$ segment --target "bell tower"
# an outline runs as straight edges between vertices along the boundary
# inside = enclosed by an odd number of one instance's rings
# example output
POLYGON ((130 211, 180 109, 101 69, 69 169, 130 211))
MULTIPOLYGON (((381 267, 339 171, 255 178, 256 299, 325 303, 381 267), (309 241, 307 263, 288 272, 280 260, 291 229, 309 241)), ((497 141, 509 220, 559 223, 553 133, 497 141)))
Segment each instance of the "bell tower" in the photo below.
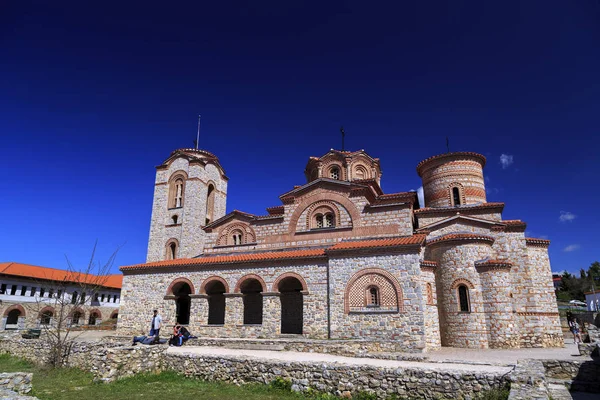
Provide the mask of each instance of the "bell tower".
POLYGON ((228 179, 216 156, 204 150, 192 149, 177 149, 161 165, 157 166, 147 257, 146 262, 193 257, 203 253, 205 233, 202 227, 225 215, 228 179))

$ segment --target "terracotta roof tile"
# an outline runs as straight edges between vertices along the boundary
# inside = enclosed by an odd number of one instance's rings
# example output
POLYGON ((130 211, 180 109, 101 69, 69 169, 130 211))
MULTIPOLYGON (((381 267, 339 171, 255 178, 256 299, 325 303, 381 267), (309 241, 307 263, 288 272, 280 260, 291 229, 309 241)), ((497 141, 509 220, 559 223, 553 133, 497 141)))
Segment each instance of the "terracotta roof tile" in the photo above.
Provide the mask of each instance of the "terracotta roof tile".
POLYGON ((368 240, 348 241, 338 243, 326 250, 328 251, 332 251, 356 249, 379 248, 405 246, 415 246, 423 244, 426 236, 421 234, 411 236, 403 237, 384 238, 368 240))
POLYGON ((526 245, 530 246, 539 247, 548 247, 550 243, 550 240, 534 238, 525 238, 526 240, 526 245))
POLYGON ((509 261, 504 259, 490 259, 486 260, 483 260, 475 262, 476 267, 477 266, 510 266, 514 265, 509 261))
POLYGON ((420 262, 420 266, 423 267, 436 267, 440 264, 438 262, 430 260, 423 260, 420 262))
POLYGON ((33 279, 48 280, 59 282, 86 283, 91 284, 97 284, 102 283, 102 287, 121 289, 122 285, 122 274, 107 275, 102 277, 96 275, 73 272, 63 270, 12 262, 0 263, 0 274, 15 276, 33 279))
POLYGON ((279 251, 275 252, 254 253, 234 254, 230 255, 210 256, 195 258, 168 260, 128 266, 122 266, 120 269, 124 271, 148 268, 157 268, 175 266, 192 266, 241 263, 256 262, 290 259, 312 258, 316 258, 325 256, 324 249, 312 249, 308 250, 279 251))
POLYGON ((457 233, 455 234, 448 234, 437 237, 428 241, 426 245, 431 245, 437 243, 449 241, 484 241, 493 242, 496 240, 490 236, 484 235, 465 233, 457 233))

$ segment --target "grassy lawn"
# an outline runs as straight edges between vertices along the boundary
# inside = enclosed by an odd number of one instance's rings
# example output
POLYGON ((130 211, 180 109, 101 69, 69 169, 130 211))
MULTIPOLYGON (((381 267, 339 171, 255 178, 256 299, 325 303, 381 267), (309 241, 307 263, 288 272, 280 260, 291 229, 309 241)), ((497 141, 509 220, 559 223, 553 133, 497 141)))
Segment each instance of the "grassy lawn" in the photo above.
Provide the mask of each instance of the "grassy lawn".
POLYGON ((33 372, 33 390, 31 394, 43 400, 120 399, 134 399, 163 400, 171 397, 191 399, 199 398, 206 399, 242 399, 246 400, 271 399, 300 399, 304 397, 291 392, 273 388, 266 385, 245 385, 240 387, 230 384, 204 381, 186 378, 170 372, 158 374, 142 374, 107 384, 92 382, 93 378, 91 374, 75 369, 43 369, 25 361, 0 353, 0 372, 33 372))
MULTIPOLYGON (((330 400, 339 398, 333 396, 315 393, 307 396, 292 392, 285 385, 278 382, 281 388, 273 387, 279 385, 271 385, 251 384, 240 386, 217 382, 208 382, 181 376, 171 372, 164 372, 160 374, 141 374, 110 383, 94 383, 92 374, 76 369, 45 369, 23 360, 4 354, 0 354, 0 372, 33 372, 33 389, 30 395, 35 396, 42 400, 69 400, 94 399, 129 400, 133 399, 164 400, 173 396, 179 399, 212 399, 227 400, 231 399, 258 400, 295 399, 330 400)), ((475 399, 479 400, 506 400, 508 396, 508 388, 484 393, 475 399)), ((356 393, 353 398, 357 400, 375 400, 375 395, 363 393, 356 393)))

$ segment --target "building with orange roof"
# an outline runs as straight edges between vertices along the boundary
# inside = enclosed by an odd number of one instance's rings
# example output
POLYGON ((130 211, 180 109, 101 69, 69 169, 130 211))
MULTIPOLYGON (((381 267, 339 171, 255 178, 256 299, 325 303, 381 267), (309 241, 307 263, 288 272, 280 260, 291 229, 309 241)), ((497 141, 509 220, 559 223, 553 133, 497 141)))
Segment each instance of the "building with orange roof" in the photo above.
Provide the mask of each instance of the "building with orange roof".
POLYGON ((487 203, 483 171, 486 157, 472 152, 446 153, 426 159, 416 166, 423 183, 424 204, 419 204, 416 192, 384 193, 380 186, 382 174, 380 160, 360 151, 330 151, 320 157, 310 157, 305 168, 306 183, 279 195, 280 204, 268 208, 263 216, 236 210, 226 214, 228 177, 215 154, 193 149, 178 149, 157 167, 146 263, 120 267, 124 275, 118 329, 123 334, 137 333, 149 320, 153 309, 159 309, 165 324, 184 323, 197 336, 239 338, 274 338, 286 335, 319 339, 359 339, 379 343, 385 349, 421 351, 446 346, 478 348, 561 347, 563 342, 548 256, 549 241, 525 237, 525 221, 501 219, 505 203, 487 203))
POLYGON ((30 328, 39 328, 43 325, 52 324, 56 319, 56 314, 60 312, 61 304, 69 304, 74 297, 78 306, 68 310, 70 314, 65 320, 67 326, 96 325, 107 319, 117 319, 120 303, 120 295, 123 275, 119 274, 103 276, 99 276, 13 262, 0 262, 0 311, 2 318, 0 326, 0 330, 10 330, 30 328), (86 294, 80 289, 86 286, 99 286, 93 295, 87 296, 87 300, 77 302, 76 298, 86 298, 86 294))

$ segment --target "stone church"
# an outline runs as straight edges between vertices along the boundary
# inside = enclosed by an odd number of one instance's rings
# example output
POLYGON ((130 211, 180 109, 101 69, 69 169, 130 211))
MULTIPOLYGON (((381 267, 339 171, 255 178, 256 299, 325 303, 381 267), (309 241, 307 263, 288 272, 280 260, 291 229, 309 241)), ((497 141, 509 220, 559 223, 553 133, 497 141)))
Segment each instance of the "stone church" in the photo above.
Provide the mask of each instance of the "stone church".
POLYGON ((359 339, 376 342, 394 342, 399 349, 421 351, 446 346, 477 348, 562 347, 563 340, 550 269, 547 240, 525 237, 525 221, 502 219, 504 202, 487 202, 483 169, 487 159, 478 153, 464 152, 445 153, 421 161, 416 169, 423 182, 425 204, 419 204, 416 192, 383 193, 380 184, 382 175, 380 160, 363 151, 330 151, 320 157, 310 157, 305 168, 306 183, 278 196, 280 204, 267 208, 263 216, 235 210, 226 214, 228 177, 216 156, 204 150, 178 149, 157 168, 147 258, 146 263, 121 267, 124 276, 118 330, 125 335, 147 330, 153 309, 158 309, 167 325, 182 323, 198 336, 237 338, 301 337, 319 339, 359 339))

